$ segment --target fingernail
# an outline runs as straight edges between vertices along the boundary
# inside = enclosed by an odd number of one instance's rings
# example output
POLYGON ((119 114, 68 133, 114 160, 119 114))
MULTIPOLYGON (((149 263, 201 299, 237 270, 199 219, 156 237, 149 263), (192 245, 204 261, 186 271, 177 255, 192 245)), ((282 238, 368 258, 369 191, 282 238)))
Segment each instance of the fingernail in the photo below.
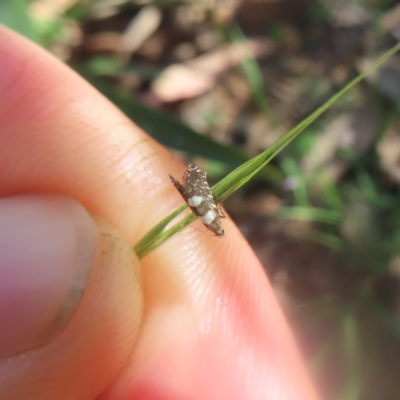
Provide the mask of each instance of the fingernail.
POLYGON ((96 241, 95 227, 87 211, 76 201, 70 198, 53 195, 26 195, 0 199, 0 357, 6 357, 47 343, 60 334, 76 308, 84 291, 86 283, 91 271, 94 258, 96 241))

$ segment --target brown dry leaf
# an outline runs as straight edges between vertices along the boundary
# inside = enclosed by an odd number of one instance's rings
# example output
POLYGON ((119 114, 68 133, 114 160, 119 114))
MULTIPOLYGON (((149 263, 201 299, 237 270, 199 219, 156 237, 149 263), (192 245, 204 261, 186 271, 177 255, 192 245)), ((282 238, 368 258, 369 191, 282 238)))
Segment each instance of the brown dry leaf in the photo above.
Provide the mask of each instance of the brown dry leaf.
POLYGON ((400 184, 400 120, 398 120, 393 124, 391 125, 383 137, 378 144, 377 149, 377 153, 379 157, 381 166, 391 179, 400 184))
POLYGON ((246 0, 241 2, 240 6, 237 11, 237 20, 241 27, 245 29, 249 28, 253 31, 263 31, 268 24, 278 22, 298 21, 303 19, 307 12, 308 8, 312 0, 246 0))
POLYGON ((347 169, 348 165, 341 159, 337 157, 338 150, 351 150, 352 153, 359 156, 365 152, 371 145, 377 133, 377 122, 373 108, 369 105, 365 105, 338 117, 319 135, 312 150, 308 153, 303 162, 303 170, 309 174, 314 172, 320 170, 333 181, 337 181, 347 169))
POLYGON ((383 15, 379 22, 379 31, 383 33, 393 33, 396 37, 396 35, 400 34, 400 4, 396 5, 383 15))
POLYGON ((85 38, 83 45, 85 50, 90 53, 101 53, 105 52, 114 53, 116 48, 119 46, 121 39, 121 33, 108 31, 105 31, 93 34, 85 38))
POLYGON ((153 6, 147 6, 142 9, 132 20, 126 29, 121 38, 119 50, 125 57, 132 55, 159 27, 162 19, 161 13, 159 9, 153 6))
POLYGON ((273 47, 270 41, 263 39, 258 40, 251 40, 239 45, 235 44, 223 45, 206 54, 181 64, 174 64, 166 68, 160 76, 153 82, 152 89, 153 93, 162 101, 167 102, 171 102, 195 97, 200 95, 214 86, 221 75, 234 66, 239 65, 246 57, 264 57, 272 54, 273 47))
POLYGON ((345 27, 355 26, 367 23, 372 17, 367 10, 367 8, 360 4, 346 0, 328 0, 328 4, 329 10, 331 14, 332 23, 336 26, 345 27))
POLYGON ((247 133, 247 122, 243 129, 237 125, 242 125, 240 121, 242 121, 243 111, 249 103, 251 96, 250 89, 248 83, 243 76, 235 71, 229 71, 224 77, 224 84, 218 84, 202 95, 192 99, 182 102, 179 108, 180 112, 180 116, 183 121, 200 132, 209 133, 215 139, 219 141, 231 143, 233 132, 240 130, 247 133))

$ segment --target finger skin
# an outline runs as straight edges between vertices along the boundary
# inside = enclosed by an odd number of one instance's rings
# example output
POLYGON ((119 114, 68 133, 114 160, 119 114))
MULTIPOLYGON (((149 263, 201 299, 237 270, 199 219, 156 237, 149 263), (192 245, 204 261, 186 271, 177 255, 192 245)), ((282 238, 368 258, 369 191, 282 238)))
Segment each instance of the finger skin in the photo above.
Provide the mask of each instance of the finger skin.
MULTIPOLYGON (((224 220, 225 239, 213 238, 193 230, 185 230, 142 260, 143 286, 145 301, 144 319, 136 345, 127 345, 124 351, 131 356, 122 370, 102 395, 101 399, 305 399, 310 400, 316 397, 299 357, 289 330, 274 297, 268 281, 258 261, 231 221, 224 220)), ((134 125, 104 98, 66 67, 32 44, 3 28, 0 32, 0 63, 2 71, 0 78, 0 120, 1 124, 0 171, 2 184, 0 190, 2 196, 25 192, 49 191, 73 196, 91 212, 111 222, 132 245, 155 224, 181 204, 182 200, 168 179, 168 175, 181 176, 185 167, 166 150, 134 125)), ((21 382, 29 378, 21 372, 21 382)), ((126 324, 120 328, 129 329, 126 324)))

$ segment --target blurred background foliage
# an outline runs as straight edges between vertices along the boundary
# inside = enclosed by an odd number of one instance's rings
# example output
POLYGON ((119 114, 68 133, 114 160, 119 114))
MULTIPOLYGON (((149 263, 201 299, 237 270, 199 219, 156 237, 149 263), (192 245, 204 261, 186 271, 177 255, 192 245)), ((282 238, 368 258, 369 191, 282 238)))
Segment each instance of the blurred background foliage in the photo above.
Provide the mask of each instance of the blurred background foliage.
MULTIPOLYGON (((185 161, 192 159, 209 172, 210 180, 215 182, 230 170, 258 154, 318 107, 386 50, 400 39, 400 3, 392 0, 91 0, 0 0, 0 21, 44 47, 77 71, 157 140, 173 150, 185 161)), ((400 56, 395 56, 378 71, 343 98, 284 151, 248 185, 226 201, 225 206, 252 246, 263 264, 277 296, 293 328, 317 388, 324 399, 396 400, 400 398, 400 127, 399 109, 400 89, 400 56)))

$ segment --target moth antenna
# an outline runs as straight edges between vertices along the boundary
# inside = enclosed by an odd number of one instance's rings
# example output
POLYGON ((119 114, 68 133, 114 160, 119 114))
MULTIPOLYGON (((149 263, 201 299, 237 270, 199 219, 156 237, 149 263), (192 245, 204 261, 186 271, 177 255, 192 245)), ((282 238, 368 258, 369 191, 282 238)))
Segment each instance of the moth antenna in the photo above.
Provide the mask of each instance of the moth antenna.
POLYGON ((190 227, 199 231, 206 235, 214 237, 215 236, 219 236, 214 234, 215 235, 213 235, 196 227, 191 225, 189 225, 190 227))
POLYGON ((222 235, 212 234, 208 233, 210 232, 204 231, 192 225, 190 225, 188 226, 199 231, 202 233, 212 237, 218 237, 220 238, 224 237, 225 233, 224 230, 222 235))

